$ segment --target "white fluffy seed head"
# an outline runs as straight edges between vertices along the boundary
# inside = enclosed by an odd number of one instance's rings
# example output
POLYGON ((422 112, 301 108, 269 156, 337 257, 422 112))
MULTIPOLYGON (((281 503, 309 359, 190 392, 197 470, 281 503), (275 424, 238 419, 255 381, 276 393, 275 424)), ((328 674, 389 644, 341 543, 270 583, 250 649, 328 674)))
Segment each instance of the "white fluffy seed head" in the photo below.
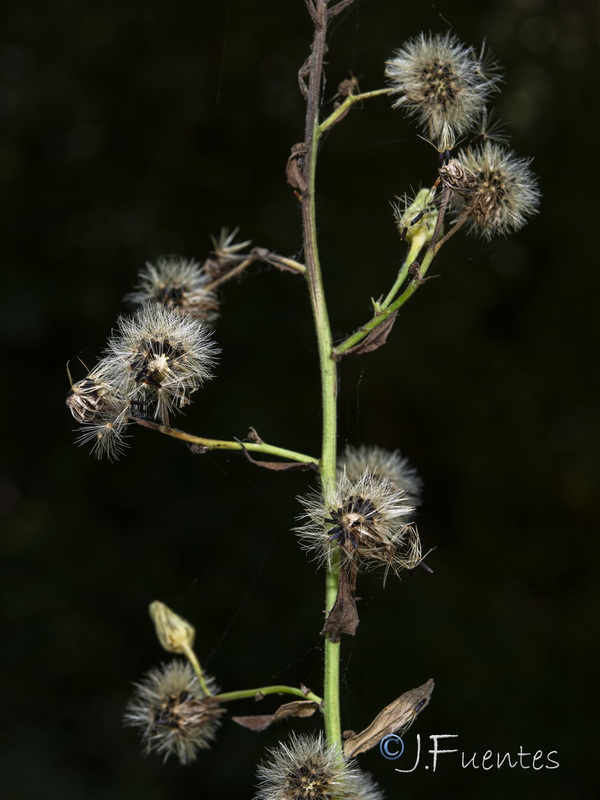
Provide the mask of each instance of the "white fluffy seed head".
POLYGON ((288 742, 281 743, 269 751, 265 760, 259 767, 257 772, 258 784, 255 800, 343 800, 382 800, 382 794, 369 776, 361 772, 355 761, 344 759, 339 749, 327 746, 322 734, 314 736, 300 736, 293 733, 288 742))
MULTIPOLYGON (((139 729, 146 754, 156 752, 165 761, 173 754, 184 766, 196 758, 198 750, 209 748, 220 722, 220 716, 225 712, 218 704, 207 698, 191 666, 187 662, 175 660, 150 671, 141 682, 135 685, 135 692, 127 706, 123 721, 125 725, 139 729)), ((210 692, 216 692, 216 687, 212 678, 206 677, 210 692)))
POLYGON ((136 304, 155 302, 161 304, 186 316, 208 323, 212 322, 218 317, 218 302, 215 294, 206 289, 211 280, 201 265, 197 262, 176 256, 159 257, 156 264, 147 263, 144 270, 139 273, 139 282, 135 291, 127 295, 125 299, 136 304))
POLYGON ((92 444, 91 452, 99 459, 106 457, 110 461, 116 461, 121 456, 128 445, 124 438, 128 423, 129 408, 127 406, 115 415, 100 413, 92 421, 84 422, 78 432, 76 441, 79 446, 92 444))
POLYGON ((541 196, 536 178, 530 169, 531 159, 520 158, 503 146, 487 141, 482 145, 459 152, 456 159, 470 177, 462 190, 460 186, 455 189, 457 193, 455 205, 460 213, 468 215, 470 231, 487 239, 499 234, 505 235, 517 230, 525 225, 529 217, 537 213, 541 196))
POLYGON ((408 116, 416 120, 426 135, 436 146, 440 152, 451 150, 460 136, 466 133, 483 113, 486 101, 497 88, 500 79, 495 66, 482 50, 478 55, 473 48, 464 46, 452 33, 421 35, 407 41, 386 63, 385 73, 394 94, 398 95, 393 107, 402 108, 408 116))
POLYGON ((343 561, 367 569, 382 567, 398 572, 402 569, 413 569, 421 559, 420 541, 412 522, 415 509, 404 490, 389 480, 376 476, 368 469, 358 476, 351 476, 343 469, 337 473, 337 482, 323 493, 316 492, 297 499, 304 505, 305 512, 299 519, 302 523, 296 530, 302 548, 311 555, 320 565, 330 567, 332 555, 338 550, 343 561))
POLYGON ((207 328, 197 320, 184 317, 178 313, 156 303, 146 303, 131 317, 120 317, 117 332, 109 340, 105 360, 110 383, 119 387, 120 392, 127 397, 132 408, 139 416, 152 415, 169 428, 170 414, 181 409, 190 403, 191 394, 212 376, 212 370, 218 351, 207 328))
POLYGON ((416 470, 404 456, 398 451, 389 451, 377 446, 369 446, 363 445, 356 447, 348 445, 340 456, 337 463, 339 473, 346 472, 350 480, 357 480, 368 471, 375 478, 390 482, 406 493, 406 503, 415 507, 421 504, 422 481, 416 470))

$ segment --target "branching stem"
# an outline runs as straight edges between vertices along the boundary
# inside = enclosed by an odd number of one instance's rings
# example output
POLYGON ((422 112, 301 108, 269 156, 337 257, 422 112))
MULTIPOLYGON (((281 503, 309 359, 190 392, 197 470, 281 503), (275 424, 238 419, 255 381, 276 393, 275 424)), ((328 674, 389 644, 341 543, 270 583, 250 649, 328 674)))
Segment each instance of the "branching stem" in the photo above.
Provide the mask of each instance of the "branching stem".
POLYGON ((356 94, 350 94, 319 126, 319 133, 323 134, 343 118, 351 107, 356 103, 380 96, 390 94, 391 90, 387 88, 373 90, 368 92, 356 94))

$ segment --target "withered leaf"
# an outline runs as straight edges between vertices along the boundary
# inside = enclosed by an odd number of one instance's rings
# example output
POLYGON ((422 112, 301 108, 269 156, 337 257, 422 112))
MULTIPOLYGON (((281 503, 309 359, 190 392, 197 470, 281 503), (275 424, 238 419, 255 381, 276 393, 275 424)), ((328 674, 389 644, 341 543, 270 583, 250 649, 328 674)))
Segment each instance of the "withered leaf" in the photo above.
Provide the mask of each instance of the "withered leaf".
POLYGON ((367 728, 344 742, 344 755, 348 758, 368 750, 379 743, 384 736, 406 729, 429 702, 434 686, 434 681, 430 679, 421 686, 406 692, 383 709, 370 724, 367 728))
POLYGON ((355 589, 355 575, 350 577, 345 569, 341 569, 337 595, 335 602, 327 618, 322 634, 327 634, 332 642, 339 642, 342 634, 354 635, 359 622, 354 593, 355 589))
POLYGON ((190 447, 190 451, 194 454, 204 454, 208 452, 209 448, 203 445, 195 444, 191 444, 190 447))
POLYGON ((242 441, 234 437, 234 441, 236 441, 241 445, 243 453, 246 457, 253 465, 276 471, 285 471, 294 469, 299 470, 311 470, 315 471, 318 469, 318 465, 313 462, 306 462, 286 461, 276 462, 260 460, 255 459, 252 457, 242 441))
POLYGON ((238 717, 232 717, 233 721, 242 726, 255 731, 263 731, 269 727, 274 723, 291 716, 300 717, 305 717, 312 716, 318 708, 318 704, 313 701, 307 700, 299 700, 284 704, 277 709, 274 714, 266 715, 254 715, 238 717))
POLYGON ((305 143, 297 143, 291 148, 291 152, 286 167, 286 175, 288 183, 300 199, 307 192, 307 184, 304 172, 304 158, 306 154, 306 147, 305 143))
POLYGON ((395 311, 381 323, 369 332, 365 338, 361 342, 347 350, 342 355, 344 356, 354 354, 358 355, 374 351, 382 346, 386 343, 389 334, 395 322, 398 311, 395 311))
POLYGON ((250 442, 256 443, 260 443, 264 442, 254 427, 250 427, 248 433, 246 437, 250 442))

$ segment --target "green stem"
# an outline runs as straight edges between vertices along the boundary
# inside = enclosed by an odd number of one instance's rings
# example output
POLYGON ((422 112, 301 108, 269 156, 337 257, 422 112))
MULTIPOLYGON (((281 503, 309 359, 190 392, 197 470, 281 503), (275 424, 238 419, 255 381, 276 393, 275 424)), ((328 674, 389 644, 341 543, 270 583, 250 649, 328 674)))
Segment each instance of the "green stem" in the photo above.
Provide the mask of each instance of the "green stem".
POLYGON ((257 452, 303 463, 319 465, 319 460, 311 456, 261 442, 260 443, 210 439, 192 435, 180 430, 166 427, 148 420, 130 417, 130 421, 159 432, 163 434, 189 443, 198 445, 209 450, 224 450, 257 452))
POLYGON ((259 695, 280 694, 285 693, 294 695, 314 702, 321 705, 322 698, 310 691, 304 691, 298 688, 284 685, 273 685, 259 688, 233 691, 214 695, 215 699, 224 702, 247 698, 255 697, 259 695))
POLYGON ((209 688, 205 679, 203 670, 192 648, 188 645, 183 644, 182 647, 182 651, 191 664, 194 670, 203 691, 206 696, 212 696, 212 693, 209 688))
POLYGON ((415 239, 411 243, 409 251, 396 279, 395 283, 382 303, 378 305, 378 309, 384 309, 388 307, 394 298, 407 277, 410 266, 417 258, 424 244, 423 240, 415 239))
MULTIPOLYGON (((317 0, 314 19, 315 27, 311 53, 307 97, 304 172, 306 188, 302 196, 302 211, 306 274, 318 345, 321 380, 322 412, 322 455, 320 463, 320 472, 323 495, 326 499, 336 482, 336 424, 337 368, 332 356, 332 340, 317 244, 315 200, 315 179, 319 139, 323 130, 320 126, 318 117, 323 76, 323 61, 326 48, 327 16, 327 0, 317 0)), ((331 746, 342 747, 339 693, 339 664, 340 648, 339 643, 333 643, 326 633, 325 640, 324 711, 326 739, 331 746)), ((335 561, 326 577, 325 609, 328 614, 335 601, 339 579, 339 561, 335 561)))
POLYGON ((329 129, 343 118, 353 104, 365 100, 384 95, 390 94, 391 90, 387 88, 374 90, 369 92, 353 95, 349 95, 319 126, 319 133, 322 134, 329 129))

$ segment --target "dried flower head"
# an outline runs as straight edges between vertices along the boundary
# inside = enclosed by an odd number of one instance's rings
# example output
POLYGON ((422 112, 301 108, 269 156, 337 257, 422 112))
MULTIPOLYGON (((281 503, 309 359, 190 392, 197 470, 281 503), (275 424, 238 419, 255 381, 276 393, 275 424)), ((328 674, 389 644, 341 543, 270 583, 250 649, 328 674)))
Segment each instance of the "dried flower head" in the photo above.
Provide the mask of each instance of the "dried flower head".
MULTIPOLYGON (((174 754, 183 765, 194 761, 199 749, 209 749, 224 710, 204 693, 192 668, 187 662, 175 660, 150 671, 140 683, 135 685, 135 692, 126 709, 124 724, 140 730, 146 754, 154 752, 162 756, 164 761, 174 754)), ((213 694, 216 690, 213 678, 207 678, 209 689, 213 694)))
POLYGON ((487 100, 500 81, 495 65, 486 57, 483 50, 478 54, 470 47, 466 47, 451 33, 428 35, 423 34, 411 39, 386 62, 386 74, 393 92, 399 95, 393 106, 403 108, 409 116, 415 119, 440 152, 451 150, 457 138, 467 132, 477 119, 481 117, 487 100))
POLYGON ((239 231, 239 226, 230 232, 228 228, 223 227, 218 236, 211 236, 214 250, 214 255, 220 258, 229 258, 237 254, 248 247, 252 243, 250 239, 240 242, 235 242, 235 238, 239 231))
POLYGON ((119 386, 121 392, 141 414, 152 414, 168 427, 170 414, 190 403, 190 395, 212 376, 212 367, 215 362, 218 351, 207 328, 196 320, 187 318, 156 303, 149 303, 142 306, 133 317, 120 317, 118 325, 118 332, 109 339, 105 361, 111 384, 119 386))
POLYGON ((259 780, 258 790, 254 800, 349 800, 381 800, 382 795, 369 776, 360 771, 353 760, 345 760, 339 749, 327 746, 321 734, 317 736, 298 736, 293 733, 288 743, 282 743, 268 752, 267 758, 258 768, 257 776, 259 780))
POLYGON ((531 159, 517 157, 514 153, 497 144, 487 142, 482 145, 459 152, 456 160, 462 167, 468 177, 461 186, 459 182, 453 187, 458 196, 459 213, 469 216, 470 231, 488 239, 497 234, 507 234, 524 226, 531 215, 537 213, 541 195, 535 177, 529 167, 531 159))
POLYGON ((347 446, 338 460, 338 472, 346 471, 349 480, 357 480, 368 471, 375 478, 390 482, 405 492, 407 504, 417 508, 421 503, 422 481, 407 459, 398 451, 388 451, 381 447, 360 445, 359 447, 347 446))
POLYGON ((212 280, 217 281, 224 275, 241 263, 248 256, 240 251, 246 250, 252 243, 250 239, 240 242, 236 242, 235 238, 240 229, 236 227, 231 233, 228 228, 222 228, 218 236, 211 236, 213 247, 213 251, 210 257, 205 261, 204 266, 205 270, 212 280))
POLYGON ((218 315, 218 302, 216 296, 205 288, 212 281, 199 263, 176 256, 160 257, 155 264, 147 263, 145 269, 139 273, 139 282, 135 292, 128 294, 125 299, 136 304, 151 302, 159 303, 184 315, 206 322, 213 322, 218 315))
POLYGON ((404 490, 389 480, 377 477, 368 468, 359 476, 350 476, 346 470, 339 471, 335 486, 325 493, 325 498, 319 492, 298 499, 304 504, 305 513, 299 518, 305 522, 296 529, 302 548, 313 555, 320 563, 330 565, 332 555, 337 549, 345 562, 351 561, 366 568, 383 566, 396 572, 404 568, 413 569, 421 558, 420 542, 415 528, 411 525, 414 509, 404 490))
POLYGON ((66 398, 66 403, 74 418, 81 423, 88 423, 93 421, 101 414, 111 415, 116 409, 120 410, 126 402, 116 387, 107 382, 102 362, 83 379, 72 384, 66 398))
POLYGON ((129 401, 120 388, 109 382, 108 370, 105 361, 101 361, 85 378, 72 384, 66 398, 66 403, 73 416, 81 425, 76 443, 81 444, 93 443, 92 452, 99 458, 106 456, 111 460, 116 460, 126 445, 123 438, 128 421, 129 401))

